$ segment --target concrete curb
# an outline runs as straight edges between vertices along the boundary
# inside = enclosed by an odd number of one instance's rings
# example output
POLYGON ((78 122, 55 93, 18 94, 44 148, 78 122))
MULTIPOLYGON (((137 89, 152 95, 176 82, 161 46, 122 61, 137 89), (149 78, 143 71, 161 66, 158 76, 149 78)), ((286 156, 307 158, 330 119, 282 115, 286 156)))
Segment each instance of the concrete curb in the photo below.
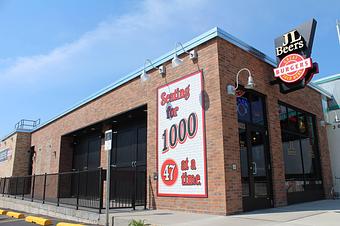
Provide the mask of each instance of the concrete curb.
POLYGON ((0 215, 6 215, 8 211, 0 209, 0 215))
POLYGON ((27 216, 25 219, 26 222, 32 223, 40 225, 52 225, 52 221, 48 219, 40 217, 31 216, 27 216))
POLYGON ((7 214, 6 215, 10 217, 20 219, 20 218, 24 218, 25 217, 24 214, 16 212, 7 212, 7 214))
POLYGON ((65 221, 77 222, 81 222, 85 224, 101 224, 100 219, 101 218, 97 211, 77 210, 73 207, 68 206, 59 206, 47 204, 44 204, 36 202, 31 202, 26 200, 22 200, 5 197, 0 197, 0 208, 5 209, 10 206, 14 210, 23 212, 28 213, 31 215, 45 216, 62 219, 65 221))

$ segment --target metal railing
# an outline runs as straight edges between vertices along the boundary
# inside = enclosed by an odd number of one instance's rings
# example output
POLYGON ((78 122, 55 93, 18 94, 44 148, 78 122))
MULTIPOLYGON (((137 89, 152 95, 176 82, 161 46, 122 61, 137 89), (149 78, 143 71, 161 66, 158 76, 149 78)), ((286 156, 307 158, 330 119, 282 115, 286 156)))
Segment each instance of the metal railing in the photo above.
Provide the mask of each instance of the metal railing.
POLYGON ((15 129, 28 129, 28 130, 32 129, 36 127, 40 124, 40 119, 36 120, 33 120, 23 119, 21 120, 17 123, 15 125, 15 129))
POLYGON ((44 174, 19 177, 10 177, 0 178, 0 195, 33 202, 37 202, 55 204, 58 206, 62 204, 74 206, 78 209, 81 207, 96 209, 98 209, 100 214, 103 207, 103 171, 101 168, 94 170, 79 171, 50 174, 44 174))
MULTIPOLYGON (((101 213, 103 206, 103 189, 106 170, 100 168, 94 170, 78 171, 49 174, 45 174, 17 177, 10 177, 0 178, 0 195, 29 201, 59 205, 65 205, 74 206, 77 210, 80 207, 96 209, 101 213)), ((123 208, 130 208, 134 209, 138 206, 143 206, 146 210, 146 172, 145 168, 128 168, 111 168, 111 176, 110 209, 123 208)))

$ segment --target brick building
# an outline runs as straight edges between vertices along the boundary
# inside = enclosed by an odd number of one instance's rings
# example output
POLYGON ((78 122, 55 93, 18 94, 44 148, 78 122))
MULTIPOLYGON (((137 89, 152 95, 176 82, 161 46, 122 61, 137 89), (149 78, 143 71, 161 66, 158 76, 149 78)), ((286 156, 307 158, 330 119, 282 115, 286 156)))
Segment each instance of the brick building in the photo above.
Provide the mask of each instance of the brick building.
MULTIPOLYGON (((269 57, 218 28, 215 28, 186 43, 179 51, 174 50, 155 60, 145 70, 150 79, 143 82, 140 78, 143 68, 131 74, 62 114, 43 124, 31 132, 31 148, 34 152, 32 174, 55 173, 102 168, 106 168, 106 152, 104 148, 104 133, 108 130, 113 130, 111 166, 117 171, 111 175, 118 181, 125 181, 131 169, 137 171, 134 187, 141 193, 140 197, 146 198, 148 208, 171 209, 218 214, 222 215, 262 208, 287 205, 293 203, 326 198, 332 185, 331 170, 326 131, 321 125, 323 118, 322 97, 329 94, 311 83, 303 89, 287 94, 282 94, 278 86, 269 84, 273 79, 273 68, 277 65, 269 57), (238 96, 228 94, 226 86, 235 84, 237 74, 241 68, 249 68, 256 85, 252 90, 244 88, 248 77, 241 74, 238 96), (171 67, 174 54, 184 61, 178 67, 171 67), (198 57, 185 53, 183 49, 196 51, 198 57), (158 66, 165 70, 165 74, 159 75, 158 66)), ((120 189, 115 189, 115 200, 119 199, 120 189)), ((129 189, 128 185, 122 189, 129 189)))
POLYGON ((20 176, 25 175, 31 174, 30 169, 30 154, 29 150, 30 150, 31 137, 30 132, 23 130, 18 130, 10 134, 2 139, 0 143, 0 177, 20 176))

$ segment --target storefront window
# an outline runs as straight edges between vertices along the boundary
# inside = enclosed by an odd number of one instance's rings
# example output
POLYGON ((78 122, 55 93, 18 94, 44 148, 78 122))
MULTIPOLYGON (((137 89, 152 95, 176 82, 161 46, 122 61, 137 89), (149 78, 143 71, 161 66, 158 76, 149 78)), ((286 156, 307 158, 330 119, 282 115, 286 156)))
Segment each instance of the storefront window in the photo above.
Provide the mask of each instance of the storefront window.
POLYGON ((303 177, 302 163, 301 152, 300 144, 300 140, 298 136, 291 135, 287 133, 283 133, 283 138, 282 136, 283 142, 283 146, 285 165, 285 170, 286 178, 298 178, 303 177))
POLYGON ((314 116, 310 114, 280 103, 279 108, 281 130, 283 151, 284 157, 285 167, 286 187, 288 194, 292 194, 292 196, 288 196, 288 202, 295 202, 300 196, 294 195, 298 192, 303 192, 301 195, 301 199, 312 199, 314 195, 319 195, 321 198, 322 192, 321 169, 315 133, 315 121, 314 116), (302 194, 307 194, 306 197, 302 194))

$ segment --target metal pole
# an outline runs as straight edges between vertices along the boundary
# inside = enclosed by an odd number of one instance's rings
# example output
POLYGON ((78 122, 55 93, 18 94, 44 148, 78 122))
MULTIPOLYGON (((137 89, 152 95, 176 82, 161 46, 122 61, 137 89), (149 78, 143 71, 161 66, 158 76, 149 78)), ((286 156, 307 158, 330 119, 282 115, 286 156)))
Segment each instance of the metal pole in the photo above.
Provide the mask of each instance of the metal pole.
POLYGON ((16 199, 17 194, 18 182, 19 178, 18 180, 19 177, 16 177, 15 191, 14 198, 16 199))
POLYGON ((23 182, 22 195, 22 200, 24 200, 25 188, 25 177, 23 177, 23 182))
POLYGON ((3 192, 2 190, 3 197, 5 193, 6 183, 6 176, 4 179, 3 192))
POLYGON ((105 202, 106 208, 106 221, 105 225, 108 226, 109 226, 109 217, 110 199, 110 194, 111 176, 111 159, 112 141, 112 130, 107 130, 105 133, 105 149, 107 152, 107 161, 106 180, 106 204, 105 202))
POLYGON ((110 195, 111 173, 111 150, 107 150, 107 164, 106 181, 106 226, 109 226, 109 212, 110 204, 109 206, 110 199, 110 195))
POLYGON ((134 162, 133 166, 135 169, 133 171, 133 175, 132 179, 133 177, 132 182, 133 182, 132 191, 133 189, 132 194, 132 204, 131 202, 133 210, 135 210, 136 202, 137 185, 136 179, 137 181, 136 173, 137 175, 137 170, 136 165, 135 167, 136 162, 134 162))
POLYGON ((57 206, 59 206, 60 202, 60 177, 61 173, 58 173, 57 176, 57 206))
POLYGON ((34 199, 34 195, 35 183, 35 174, 33 175, 32 188, 31 200, 33 203, 34 199))
POLYGON ((46 185, 47 173, 45 173, 44 176, 44 184, 43 197, 43 205, 45 202, 46 188, 46 185))
POLYGON ((103 170, 100 166, 99 171, 99 188, 98 186, 99 192, 99 214, 101 214, 103 206, 103 188, 102 190, 103 181, 102 172, 103 170))
POLYGON ((77 175, 78 173, 77 178, 77 193, 76 206, 77 211, 79 208, 79 200, 80 186, 80 171, 78 168, 77 175))
POLYGON ((8 180, 9 178, 8 183, 9 181, 8 185, 7 192, 7 197, 10 197, 12 188, 10 187, 12 187, 13 177, 9 177, 8 180))
POLYGON ((144 197, 144 208, 146 211, 147 207, 147 186, 148 182, 146 172, 146 168, 144 171, 144 178, 145 182, 144 193, 145 194, 144 197))

